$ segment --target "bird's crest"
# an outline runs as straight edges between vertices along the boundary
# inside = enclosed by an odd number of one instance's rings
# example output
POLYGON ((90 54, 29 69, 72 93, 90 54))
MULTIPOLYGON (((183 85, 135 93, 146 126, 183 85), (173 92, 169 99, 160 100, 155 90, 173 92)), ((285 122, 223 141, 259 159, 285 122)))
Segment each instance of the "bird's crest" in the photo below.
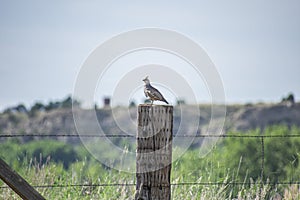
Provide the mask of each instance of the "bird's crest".
POLYGON ((148 74, 143 80, 143 81, 148 80, 150 80, 148 78, 148 74))

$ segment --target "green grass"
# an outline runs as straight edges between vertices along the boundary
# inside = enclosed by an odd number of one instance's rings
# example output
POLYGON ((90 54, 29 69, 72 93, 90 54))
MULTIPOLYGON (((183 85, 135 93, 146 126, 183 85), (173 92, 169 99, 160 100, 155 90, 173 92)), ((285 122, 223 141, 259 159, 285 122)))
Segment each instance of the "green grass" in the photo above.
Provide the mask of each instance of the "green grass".
MULTIPOLYGON (((135 174, 124 173, 113 170, 99 170, 101 165, 96 166, 96 162, 92 165, 86 162, 78 162, 70 166, 69 170, 65 170, 63 165, 54 163, 48 160, 47 162, 41 165, 41 161, 34 159, 27 166, 25 165, 18 171, 31 185, 38 186, 45 186, 50 185, 55 187, 38 187, 37 190, 47 199, 124 199, 133 199, 135 192, 135 186, 119 186, 101 187, 103 186, 89 187, 83 186, 75 187, 72 185, 83 184, 87 185, 92 184, 113 184, 117 183, 130 184, 135 184, 135 174)), ((255 181, 250 178, 245 177, 245 184, 235 186, 227 183, 232 183, 236 180, 236 175, 231 169, 226 172, 218 185, 200 185, 204 182, 215 181, 216 176, 215 172, 219 172, 224 170, 217 166, 212 172, 209 165, 206 172, 202 172, 202 176, 196 176, 188 170, 184 170, 185 165, 178 166, 179 164, 175 162, 172 171, 172 184, 178 184, 185 182, 195 182, 201 184, 195 185, 172 185, 172 199, 217 199, 257 199, 260 195, 260 181, 255 181), (250 180, 250 185, 247 184, 250 180)), ((286 186, 282 191, 281 196, 290 197, 285 199, 296 199, 300 197, 299 186, 286 186)), ((262 199, 268 199, 273 196, 278 192, 278 188, 268 183, 263 185, 263 190, 261 194, 262 199)), ((10 188, 2 188, 0 194, 0 199, 20 199, 10 188)), ((185 154, 183 159, 192 159, 196 157, 194 152, 190 151, 185 154)))
MULTIPOLYGON (((278 185, 277 182, 300 181, 299 155, 300 151, 300 138, 265 138, 265 165, 263 190, 261 190, 260 174, 261 158, 261 145, 260 138, 222 138, 211 152, 206 157, 201 157, 197 148, 186 151, 184 155, 172 163, 171 182, 175 185, 172 185, 172 199, 259 199, 269 199, 277 194, 286 199, 300 199, 300 185, 278 185), (189 185, 181 185, 181 183, 191 183, 197 183, 189 185), (205 184, 207 183, 219 183, 217 184, 205 184)), ((0 144, 0 156, 33 186, 54 186, 52 187, 37 187, 38 191, 47 199, 134 199, 135 189, 135 174, 121 172, 108 168, 97 161, 88 153, 84 147, 79 145, 75 146, 61 142, 48 140, 40 141, 33 141, 22 144, 15 140, 8 140, 0 144), (133 185, 121 186, 101 186, 89 187, 81 185, 117 184, 131 184, 133 185)), ((275 126, 267 129, 262 133, 266 135, 270 134, 274 135, 300 134, 299 128, 293 127, 289 129, 282 126, 275 126)), ((0 199, 21 199, 9 188, 0 188, 0 199)), ((257 130, 246 133, 255 135, 260 134, 257 130)), ((5 186, 4 182, 0 182, 0 186, 5 186)), ((243 133, 228 133, 232 134, 245 134, 243 133)))

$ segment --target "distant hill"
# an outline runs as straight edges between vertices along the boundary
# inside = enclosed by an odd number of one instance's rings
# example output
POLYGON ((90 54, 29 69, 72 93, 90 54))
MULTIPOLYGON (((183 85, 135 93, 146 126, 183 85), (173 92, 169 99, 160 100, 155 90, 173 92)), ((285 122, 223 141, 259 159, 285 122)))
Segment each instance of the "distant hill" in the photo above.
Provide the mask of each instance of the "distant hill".
MULTIPOLYGON (((55 135, 60 134, 77 134, 71 108, 58 108, 47 111, 43 110, 32 114, 21 111, 17 111, 5 112, 0 114, 0 134, 51 134, 55 135)), ((229 130, 244 131, 258 128, 262 129, 270 125, 283 124, 289 126, 296 126, 300 127, 300 104, 297 103, 292 106, 281 103, 282 104, 232 105, 227 106, 226 119, 224 129, 225 132, 229 130)), ((98 129, 95 124, 92 117, 96 114, 97 120, 105 133, 112 134, 135 134, 136 130, 137 107, 131 107, 130 109, 123 107, 117 107, 112 109, 104 109, 90 110, 76 109, 75 114, 81 116, 80 121, 89 133, 96 133, 98 129)), ((210 122, 211 116, 211 111, 210 106, 204 105, 200 106, 200 116, 197 115, 198 111, 197 106, 187 105, 183 105, 180 107, 175 106, 174 113, 174 134, 180 128, 186 131, 186 134, 197 132, 204 134, 208 126, 215 126, 210 122), (194 125, 196 121, 200 128, 194 125)), ((58 138, 61 140, 65 140, 72 142, 73 138, 58 138)), ((214 124, 219 123, 217 115, 217 119, 214 124)))
POLYGON ((255 128, 263 129, 268 126, 275 125, 286 125, 290 127, 294 125, 300 127, 300 105, 299 103, 292 105, 288 105, 281 103, 282 104, 268 105, 264 105, 244 106, 232 114, 227 120, 231 122, 232 126, 231 128, 235 130, 242 131, 246 131, 252 129, 257 129, 255 128))

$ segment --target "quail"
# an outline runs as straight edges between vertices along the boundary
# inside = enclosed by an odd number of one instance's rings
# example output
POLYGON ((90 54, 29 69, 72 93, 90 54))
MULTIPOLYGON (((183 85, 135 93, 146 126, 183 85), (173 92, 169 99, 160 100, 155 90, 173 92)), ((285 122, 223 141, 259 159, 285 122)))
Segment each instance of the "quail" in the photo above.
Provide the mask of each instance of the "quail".
POLYGON ((145 82, 144 89, 145 96, 150 98, 151 102, 151 106, 153 103, 153 101, 158 100, 158 101, 162 101, 168 104, 169 104, 160 92, 150 84, 150 80, 148 79, 148 75, 143 81, 145 82))

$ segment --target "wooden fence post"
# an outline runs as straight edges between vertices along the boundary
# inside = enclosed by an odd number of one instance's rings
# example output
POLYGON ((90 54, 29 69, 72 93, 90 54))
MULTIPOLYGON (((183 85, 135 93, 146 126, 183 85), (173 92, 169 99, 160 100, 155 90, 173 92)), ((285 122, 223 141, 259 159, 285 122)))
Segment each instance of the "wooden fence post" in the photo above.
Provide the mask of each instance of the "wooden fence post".
POLYGON ((34 189, 31 185, 18 174, 14 171, 0 158, 0 178, 24 200, 45 200, 45 198, 34 189))
POLYGON ((171 196, 170 178, 172 158, 172 140, 173 118, 173 106, 165 105, 155 105, 143 104, 138 106, 138 124, 137 139, 136 162, 136 176, 137 180, 136 189, 135 200, 148 200, 152 199, 159 200, 170 200, 171 196))

